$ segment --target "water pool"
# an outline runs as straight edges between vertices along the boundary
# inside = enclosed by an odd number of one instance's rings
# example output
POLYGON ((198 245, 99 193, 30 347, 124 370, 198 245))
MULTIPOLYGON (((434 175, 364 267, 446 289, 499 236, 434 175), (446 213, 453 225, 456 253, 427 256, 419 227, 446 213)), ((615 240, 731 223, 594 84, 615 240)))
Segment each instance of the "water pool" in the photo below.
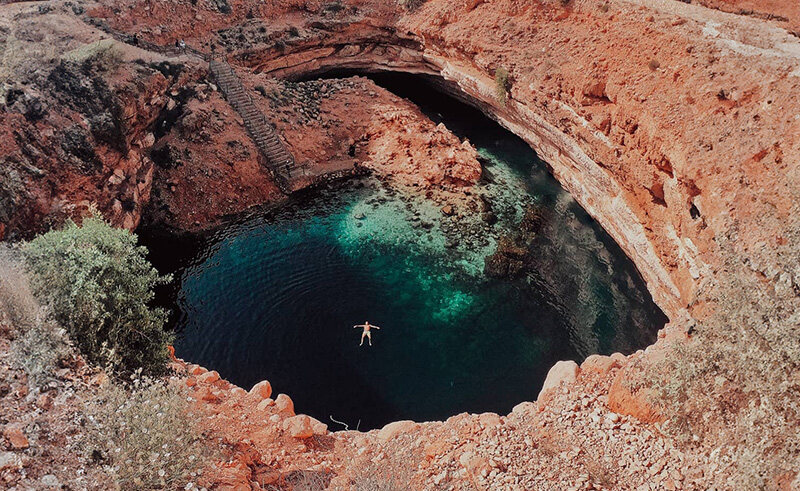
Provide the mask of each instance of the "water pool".
MULTIPOLYGON (((222 376, 246 388, 263 379, 292 397, 298 409, 338 428, 331 417, 363 430, 401 419, 443 419, 460 412, 507 412, 517 403, 535 398, 549 368, 560 359, 580 360, 593 353, 629 352, 652 343, 666 319, 652 301, 632 263, 551 176, 532 150, 523 142, 468 107, 439 96, 409 95, 429 115, 475 145, 484 159, 487 178, 470 193, 490 203, 498 222, 490 225, 478 217, 446 217, 422 195, 410 195, 369 177, 294 196, 285 208, 256 212, 205 237, 172 243, 145 230, 142 241, 153 249, 152 259, 162 272, 175 272, 174 285, 160 294, 161 302, 173 308, 177 356, 219 371, 222 376), (530 208, 537 209, 541 227, 527 238, 523 270, 510 277, 489 277, 484 272, 484 262, 504 237, 515 234, 530 208), (359 346, 360 331, 351 327, 367 320, 382 328, 373 332, 373 347, 359 346)), ((392 88, 393 79, 378 80, 397 92, 407 91, 407 82, 392 88)))

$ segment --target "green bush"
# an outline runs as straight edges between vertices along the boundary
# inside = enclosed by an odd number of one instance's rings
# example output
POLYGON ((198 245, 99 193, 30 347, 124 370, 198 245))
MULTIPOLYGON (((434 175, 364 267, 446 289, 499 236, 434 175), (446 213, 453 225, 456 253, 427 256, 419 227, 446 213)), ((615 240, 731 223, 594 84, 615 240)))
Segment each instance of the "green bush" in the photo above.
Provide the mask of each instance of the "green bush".
POLYGON ((495 70, 495 94, 498 101, 503 105, 505 105, 507 98, 507 93, 510 87, 509 76, 509 72, 505 68, 501 67, 495 70))
POLYGON ((113 228, 96 214, 84 219, 80 227, 70 220, 63 230, 52 231, 36 238, 24 246, 23 251, 31 275, 33 291, 41 299, 48 303, 57 321, 68 330, 71 338, 89 361, 109 368, 115 373, 132 372, 141 367, 147 374, 163 373, 168 359, 167 347, 172 337, 163 329, 167 314, 163 309, 151 308, 149 304, 154 296, 153 287, 168 282, 171 278, 159 275, 145 258, 146 249, 136 245, 136 236, 127 231, 113 228))

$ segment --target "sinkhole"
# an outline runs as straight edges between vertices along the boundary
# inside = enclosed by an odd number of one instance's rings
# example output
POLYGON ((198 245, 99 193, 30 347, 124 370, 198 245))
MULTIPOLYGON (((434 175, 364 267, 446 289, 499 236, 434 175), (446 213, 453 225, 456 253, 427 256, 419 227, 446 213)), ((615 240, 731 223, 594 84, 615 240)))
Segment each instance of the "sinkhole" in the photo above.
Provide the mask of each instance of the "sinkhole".
POLYGON ((276 391, 290 394, 297 409, 341 430, 331 419, 365 431, 399 419, 440 420, 464 411, 508 413, 515 404, 535 399, 550 367, 560 359, 582 360, 590 354, 628 353, 653 343, 666 318, 655 305, 634 265, 595 221, 564 191, 527 144, 471 107, 439 93, 416 77, 398 74, 370 75, 379 85, 417 104, 424 113, 479 149, 486 175, 469 193, 481 202, 481 211, 458 219, 447 217, 423 195, 401 193, 372 177, 353 178, 328 187, 295 194, 285 206, 254 212, 203 237, 172 238, 154 230, 140 230, 142 242, 151 249, 151 259, 162 273, 174 273, 174 284, 158 293, 159 302, 171 308, 177 356, 212 369, 245 389, 266 378, 276 391), (352 326, 368 321, 382 328, 373 332, 373 346, 359 346, 360 331, 352 326))

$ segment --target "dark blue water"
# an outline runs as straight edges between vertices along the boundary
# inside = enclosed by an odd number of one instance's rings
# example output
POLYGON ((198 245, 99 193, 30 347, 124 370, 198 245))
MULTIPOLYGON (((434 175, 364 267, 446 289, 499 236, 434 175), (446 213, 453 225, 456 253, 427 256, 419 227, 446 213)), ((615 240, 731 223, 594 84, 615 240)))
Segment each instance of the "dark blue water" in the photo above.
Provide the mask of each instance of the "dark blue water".
MULTIPOLYGON (((330 417, 367 430, 397 419, 440 420, 463 411, 507 413, 518 402, 535 399, 550 365, 561 359, 581 360, 592 353, 630 352, 653 342, 665 318, 652 302, 638 273, 622 252, 554 180, 526 144, 470 108, 444 98, 407 92, 429 115, 475 145, 485 159, 488 179, 474 190, 490 199, 499 224, 489 227, 478 218, 467 216, 449 221, 423 196, 410 196, 369 178, 297 196, 283 209, 258 212, 209 236, 171 243, 146 231, 142 236, 160 270, 176 272, 176 283, 160 297, 175 310, 174 325, 180 335, 175 347, 179 356, 220 372, 222 376, 246 388, 263 379, 292 397, 298 410, 331 424, 330 417), (513 231, 529 205, 541 210, 544 225, 528 246, 531 252, 525 272, 515 278, 489 279, 483 273, 483 260, 494 251, 498 238, 513 231), (360 331, 351 327, 367 320, 382 328, 373 332, 373 347, 359 347, 360 331)), ((399 93, 414 84, 385 78, 382 82, 399 93)))

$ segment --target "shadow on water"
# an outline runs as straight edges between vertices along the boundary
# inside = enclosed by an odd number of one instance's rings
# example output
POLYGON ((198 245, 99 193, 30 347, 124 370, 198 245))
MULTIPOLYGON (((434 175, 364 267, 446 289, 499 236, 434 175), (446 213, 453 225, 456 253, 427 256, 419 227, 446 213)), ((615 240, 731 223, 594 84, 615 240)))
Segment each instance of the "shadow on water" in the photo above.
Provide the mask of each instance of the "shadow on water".
POLYGON ((174 310, 171 323, 178 333, 177 355, 220 372, 222 376, 246 388, 263 379, 269 379, 276 391, 290 393, 298 410, 330 423, 329 416, 366 430, 399 419, 443 419, 463 411, 507 413, 518 402, 535 399, 549 367, 561 358, 580 361, 591 353, 631 352, 650 344, 666 319, 653 303, 637 270, 614 242, 558 184, 528 145, 472 108, 434 92, 415 78, 396 74, 373 76, 377 83, 415 103, 436 122, 442 122, 459 137, 469 139, 484 158, 489 179, 480 184, 500 218, 496 237, 464 237, 462 248, 448 247, 438 208, 400 196, 369 177, 294 196, 284 208, 260 211, 202 237, 180 238, 145 229, 141 241, 151 249, 151 259, 162 272, 175 272, 174 284, 158 293, 158 301, 174 310), (541 228, 529 239, 524 271, 514 278, 488 279, 483 273, 483 261, 504 234, 514 234, 527 206, 535 206, 541 216, 541 228), (378 325, 371 347, 358 345, 360 334, 353 326, 366 320, 378 325), (419 217, 434 224, 428 229, 418 227, 419 217))

